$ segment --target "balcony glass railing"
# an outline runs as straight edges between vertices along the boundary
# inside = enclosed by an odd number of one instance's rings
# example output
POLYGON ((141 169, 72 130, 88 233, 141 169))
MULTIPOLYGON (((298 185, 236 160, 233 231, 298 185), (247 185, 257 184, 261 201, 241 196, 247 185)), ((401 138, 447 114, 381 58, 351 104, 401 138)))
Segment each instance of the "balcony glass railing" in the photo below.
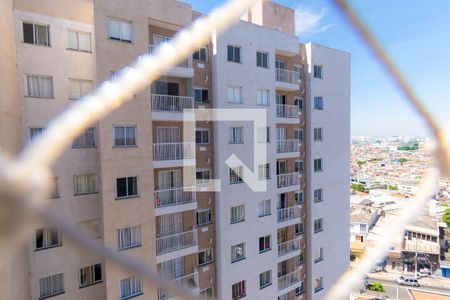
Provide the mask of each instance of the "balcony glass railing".
POLYGON ((161 208, 170 206, 179 205, 195 202, 196 200, 196 193, 192 191, 185 191, 183 187, 178 188, 162 189, 154 191, 155 208, 161 208))
POLYGON ((285 69, 275 68, 276 77, 276 81, 288 83, 296 84, 300 83, 300 75, 298 72, 290 70, 285 69))
POLYGON ((299 282, 301 277, 300 270, 295 270, 297 271, 292 272, 278 278, 278 290, 282 290, 299 282))
POLYGON ((277 117, 284 118, 299 118, 299 107, 295 105, 287 105, 277 104, 276 109, 277 113, 277 117))
MULTIPOLYGON (((181 61, 177 62, 176 67, 187 68, 192 68, 192 55, 188 55, 190 56, 188 58, 184 60, 179 60, 181 61)), ((150 44, 149 47, 149 53, 150 53, 156 49, 158 47, 163 45, 165 43, 161 43, 157 45, 154 45, 150 44)))
POLYGON ((277 212, 277 218, 278 222, 283 222, 291 220, 300 217, 300 205, 294 205, 294 206, 282 209, 278 209, 277 212))
POLYGON ((158 161, 169 160, 174 160, 189 159, 194 157, 195 149, 195 143, 155 143, 153 151, 154 151, 154 160, 158 161))
POLYGON ((291 253, 300 249, 300 239, 298 236, 297 238, 278 244, 278 257, 291 253))
MULTIPOLYGON (((193 272, 193 273, 180 277, 173 279, 173 282, 177 283, 178 285, 183 286, 190 289, 194 289, 199 287, 199 277, 198 272, 193 272)), ((160 288, 159 290, 158 288, 158 300, 162 300, 169 299, 174 296, 173 292, 171 292, 168 290, 160 288)))
POLYGON ((166 95, 156 94, 151 94, 151 103, 152 111, 159 112, 183 112, 184 109, 189 109, 193 108, 193 97, 179 96, 166 95))
POLYGON ((295 139, 291 139, 289 140, 278 140, 277 143, 277 153, 284 153, 295 152, 299 152, 299 141, 295 139))
POLYGON ((156 239, 157 255, 161 255, 191 247, 197 245, 197 230, 195 229, 193 230, 166 236, 161 237, 156 239))
POLYGON ((300 181, 299 177, 299 173, 295 172, 294 173, 290 173, 282 174, 277 175, 277 187, 280 188, 292 186, 299 185, 300 181))

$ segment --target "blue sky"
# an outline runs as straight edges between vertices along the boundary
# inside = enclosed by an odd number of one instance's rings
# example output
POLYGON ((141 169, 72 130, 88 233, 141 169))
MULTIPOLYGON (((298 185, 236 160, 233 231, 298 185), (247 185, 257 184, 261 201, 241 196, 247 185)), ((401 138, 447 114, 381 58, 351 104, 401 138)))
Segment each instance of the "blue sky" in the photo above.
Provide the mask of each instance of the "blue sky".
MULTIPOLYGON (((425 1, 421 0, 353 0, 352 4, 362 18, 372 29, 419 95, 441 124, 449 117, 450 109, 450 1, 446 0, 425 1)), ((349 51, 352 56, 352 135, 423 135, 428 134, 420 120, 401 95, 356 36, 345 20, 338 14, 331 1, 319 0, 278 0, 278 2, 296 9, 297 21, 296 27, 301 42, 314 42, 349 51)), ((194 9, 205 13, 215 6, 223 2, 222 0, 184 0, 191 3, 194 9)))

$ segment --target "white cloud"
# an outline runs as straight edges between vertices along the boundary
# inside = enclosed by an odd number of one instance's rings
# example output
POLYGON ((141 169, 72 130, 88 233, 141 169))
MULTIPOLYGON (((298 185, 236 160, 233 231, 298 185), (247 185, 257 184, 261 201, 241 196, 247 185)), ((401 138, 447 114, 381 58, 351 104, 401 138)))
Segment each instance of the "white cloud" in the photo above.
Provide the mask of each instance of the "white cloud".
POLYGON ((334 26, 336 24, 332 24, 324 25, 322 24, 324 19, 328 13, 328 9, 325 7, 319 11, 315 11, 308 7, 300 6, 295 10, 296 24, 296 34, 300 36, 306 36, 325 31, 334 26))

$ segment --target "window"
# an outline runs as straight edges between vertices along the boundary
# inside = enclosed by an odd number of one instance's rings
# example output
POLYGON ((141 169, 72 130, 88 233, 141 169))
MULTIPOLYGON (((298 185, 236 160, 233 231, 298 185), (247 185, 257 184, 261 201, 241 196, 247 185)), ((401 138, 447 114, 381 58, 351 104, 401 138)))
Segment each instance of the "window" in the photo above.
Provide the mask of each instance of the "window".
POLYGON ((197 226, 201 226, 203 225, 210 224, 212 221, 212 217, 211 210, 209 209, 204 209, 206 210, 201 210, 196 212, 196 214, 197 226))
POLYGON ((35 138, 41 135, 42 135, 42 134, 44 130, 45 129, 41 127, 37 127, 35 128, 29 128, 29 141, 31 141, 35 138))
POLYGON ((294 132, 294 138, 299 141, 303 141, 303 129, 295 129, 294 132))
POLYGON ((320 202, 324 201, 323 200, 323 189, 321 188, 317 189, 315 189, 314 192, 314 201, 315 203, 320 202))
POLYGON ((200 291, 199 295, 201 300, 213 300, 213 288, 211 287, 208 288, 200 291))
POLYGON ((245 259, 245 244, 243 243, 239 243, 241 244, 233 245, 231 248, 231 262, 235 262, 240 260, 245 259))
POLYGON ((31 97, 41 98, 45 98, 49 99, 53 98, 53 82, 52 77, 47 76, 31 75, 26 75, 26 96, 31 97))
POLYGON ((205 47, 200 47, 199 50, 193 53, 193 60, 200 61, 208 61, 208 49, 205 45, 205 47))
POLYGON ((93 238, 101 238, 101 230, 100 219, 92 219, 94 220, 89 220, 78 223, 79 228, 86 233, 87 233, 93 238))
POLYGON ((295 257, 295 265, 298 266, 299 266, 304 263, 304 258, 303 254, 301 254, 295 257))
POLYGON ((263 52, 257 51, 256 54, 256 64, 258 67, 267 68, 268 68, 268 54, 267 52, 263 52))
POLYGON ((234 223, 244 221, 245 219, 245 205, 239 205, 230 208, 230 223, 234 223))
POLYGON ((45 46, 50 46, 49 31, 49 25, 45 25, 29 23, 24 22, 23 25, 23 42, 26 43, 45 46))
POLYGON ((243 144, 243 127, 230 127, 230 144, 243 144))
POLYGON ((303 222, 295 224, 295 235, 298 235, 296 236, 303 234, 304 232, 304 223, 303 222))
POLYGON ((269 101, 269 90, 265 90, 259 89, 257 91, 257 105, 260 105, 267 106, 270 104, 269 101))
POLYGON ((314 220, 314 232, 317 233, 323 231, 323 219, 322 218, 314 220))
POLYGON ((206 249, 198 252, 198 265, 200 266, 211 263, 213 261, 212 250, 213 249, 206 249))
POLYGON ((322 133, 323 129, 321 128, 314 128, 314 140, 317 141, 322 141, 322 133))
POLYGON ((303 70, 303 66, 299 65, 294 65, 293 70, 298 74, 298 78, 300 79, 303 78, 304 75, 303 72, 304 74, 303 70))
POLYGON ((242 176, 243 178, 243 168, 241 165, 240 167, 232 168, 230 168, 230 184, 242 183, 243 181, 242 176))
POLYGON ((300 286, 295 289, 296 296, 300 295, 304 293, 304 283, 302 280, 300 283, 300 286))
POLYGON ((257 142, 260 143, 270 143, 270 127, 258 127, 257 134, 257 142))
POLYGON ((140 225, 135 226, 126 228, 118 229, 118 246, 119 250, 140 246, 141 244, 141 229, 140 225))
POLYGON ((132 41, 133 30, 131 21, 124 20, 112 18, 108 18, 108 36, 110 39, 131 43, 132 41))
POLYGON ((315 279, 315 293, 316 293, 323 289, 323 277, 319 277, 315 279))
POLYGON ((51 183, 50 187, 49 198, 55 198, 59 197, 58 184, 58 178, 56 177, 54 177, 50 179, 51 183))
POLYGON ((137 295, 142 294, 142 287, 140 278, 135 276, 133 276, 128 278, 122 279, 120 281, 120 299, 126 299, 137 295))
POLYGON ((246 280, 242 281, 241 281, 232 285, 232 298, 233 300, 242 298, 246 296, 245 281, 246 280))
POLYGON ((270 285, 271 285, 272 281, 272 275, 271 270, 269 270, 262 273, 261 272, 259 276, 260 280, 260 289, 262 289, 270 285))
POLYGON ((79 269, 79 273, 80 279, 79 286, 82 287, 90 285, 101 282, 102 280, 102 275, 101 264, 99 263, 94 265, 93 265, 79 269))
POLYGON ((87 194, 92 193, 96 193, 98 192, 97 183, 97 175, 95 174, 88 174, 86 175, 75 175, 74 178, 75 183, 74 194, 77 195, 87 194))
POLYGON ((314 172, 318 172, 323 171, 322 166, 323 168, 322 163, 322 159, 314 159, 314 172))
POLYGON ((259 251, 260 253, 268 251, 271 249, 271 237, 272 236, 268 235, 259 238, 259 251))
POLYGON ((317 78, 322 79, 323 77, 322 70, 322 66, 314 65, 314 78, 317 78))
POLYGON ((294 105, 298 107, 300 111, 301 110, 303 109, 303 99, 298 97, 296 97, 294 101, 294 105))
POLYGON ((209 92, 207 88, 198 87, 194 87, 194 96, 195 102, 200 103, 209 103, 209 92))
POLYGON ((39 279, 39 299, 42 299, 64 293, 64 273, 59 273, 61 274, 57 274, 43 278, 39 279))
POLYGON ((284 294, 278 297, 277 300, 289 300, 289 296, 288 298, 289 294, 287 293, 285 294, 284 294))
POLYGON ((323 102, 323 98, 321 97, 314 97, 314 109, 317 110, 323 110, 324 105, 323 102))
POLYGON ((295 163, 294 168, 295 166, 295 172, 302 173, 304 172, 304 161, 302 160, 296 160, 295 163))
POLYGON ((116 178, 116 198, 121 198, 134 197, 138 196, 138 181, 137 176, 131 176, 133 177, 116 178))
POLYGON ((60 235, 57 229, 56 228, 48 227, 49 228, 44 228, 36 229, 35 234, 35 249, 38 250, 54 247, 59 246, 62 244, 60 235))
POLYGON ((303 192, 299 191, 300 192, 295 192, 295 200, 296 204, 302 204, 304 200, 304 196, 303 192))
POLYGON ((114 126, 114 147, 132 147, 137 145, 136 140, 136 126, 114 126))
POLYGON ((315 257, 314 261, 315 263, 319 262, 323 260, 323 247, 321 247, 317 249, 315 253, 315 257))
POLYGON ((72 100, 77 100, 84 96, 89 94, 92 92, 93 88, 93 81, 87 80, 73 79, 69 79, 69 99, 72 100))
POLYGON ((197 170, 196 173, 196 184, 208 184, 210 181, 210 170, 208 169, 203 169, 201 170, 197 170))
POLYGON ((271 214, 271 200, 269 199, 265 200, 263 200, 259 202, 258 207, 258 216, 261 217, 266 216, 271 214))
POLYGON ((90 33, 73 31, 69 31, 68 34, 68 49, 73 50, 75 50, 87 52, 91 52, 91 37, 90 33))
POLYGON ((210 140, 209 129, 203 128, 198 128, 195 133, 196 135, 196 143, 199 144, 209 144, 210 142, 210 140))
POLYGON ((227 60, 230 62, 241 63, 241 47, 237 46, 228 45, 227 48, 227 60))
POLYGON ((242 104, 243 102, 243 91, 242 87, 236 86, 229 86, 228 89, 228 103, 242 104))
POLYGON ((262 164, 258 166, 258 180, 266 180, 270 179, 271 175, 270 174, 270 164, 268 163, 264 164, 262 164))
POLYGON ((72 145, 73 148, 92 148, 96 147, 96 134, 95 136, 96 129, 93 127, 86 129, 83 134, 76 138, 72 145))

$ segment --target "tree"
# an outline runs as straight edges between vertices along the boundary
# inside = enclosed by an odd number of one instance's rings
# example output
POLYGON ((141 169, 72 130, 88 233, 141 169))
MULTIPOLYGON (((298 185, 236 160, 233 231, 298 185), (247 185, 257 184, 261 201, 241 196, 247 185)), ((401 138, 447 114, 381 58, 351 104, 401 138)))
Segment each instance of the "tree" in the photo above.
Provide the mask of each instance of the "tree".
POLYGON ((363 184, 358 183, 355 183, 351 184, 351 189, 362 192, 365 192, 365 188, 363 184))
POLYGON ((374 282, 370 287, 369 289, 372 291, 381 292, 385 292, 385 288, 384 287, 381 283, 377 282, 374 282))
POLYGON ((442 217, 443 222, 445 222, 449 228, 450 226, 450 208, 447 208, 444 213, 442 217))
POLYGON ((398 162, 402 164, 407 161, 409 160, 405 158, 400 158, 396 160, 398 161, 398 162))

